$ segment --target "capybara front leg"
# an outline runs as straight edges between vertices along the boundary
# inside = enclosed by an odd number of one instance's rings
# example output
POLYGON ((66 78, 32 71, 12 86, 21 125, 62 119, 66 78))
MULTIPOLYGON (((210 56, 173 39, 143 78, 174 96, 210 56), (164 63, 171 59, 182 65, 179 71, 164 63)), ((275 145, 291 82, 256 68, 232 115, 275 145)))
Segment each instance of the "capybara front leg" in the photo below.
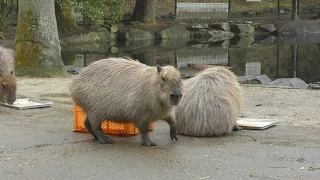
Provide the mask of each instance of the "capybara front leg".
POLYGON ((104 134, 101 128, 101 121, 88 119, 90 120, 91 128, 93 133, 98 139, 101 143, 106 144, 112 144, 114 143, 109 137, 104 134))
POLYGON ((149 123, 144 121, 140 121, 136 123, 137 126, 139 130, 141 138, 141 145, 146 146, 156 146, 156 142, 155 144, 154 142, 150 140, 149 136, 148 132, 149 134, 149 123))
POLYGON ((170 128, 170 134, 171 140, 178 140, 177 136, 176 135, 176 123, 174 117, 171 115, 167 116, 164 120, 169 124, 170 128))
POLYGON ((242 127, 235 125, 233 127, 233 131, 239 131, 243 129, 242 127))
POLYGON ((86 128, 88 132, 92 134, 94 138, 98 140, 98 137, 93 133, 91 125, 88 119, 88 117, 86 117, 86 119, 84 121, 85 128, 86 128))

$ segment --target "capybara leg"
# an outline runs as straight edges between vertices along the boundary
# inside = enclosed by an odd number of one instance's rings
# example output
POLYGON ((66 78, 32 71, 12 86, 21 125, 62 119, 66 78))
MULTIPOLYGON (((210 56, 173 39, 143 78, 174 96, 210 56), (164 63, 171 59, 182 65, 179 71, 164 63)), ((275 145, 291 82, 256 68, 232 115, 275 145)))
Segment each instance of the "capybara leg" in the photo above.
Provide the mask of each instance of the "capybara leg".
POLYGON ((92 134, 94 138, 98 140, 98 137, 93 133, 91 125, 88 119, 88 118, 87 116, 84 122, 85 128, 86 128, 88 132, 92 134))
POLYGON ((171 115, 167 116, 164 120, 169 124, 170 128, 170 134, 171 140, 178 140, 177 136, 176 135, 176 123, 174 117, 171 115))
POLYGON ((98 120, 93 121, 90 119, 89 118, 90 122, 92 131, 94 134, 98 139, 101 143, 106 144, 112 144, 114 143, 109 137, 104 134, 101 128, 101 121, 96 121, 98 120))
POLYGON ((242 127, 235 125, 234 124, 233 131, 239 131, 243 129, 242 127))
POLYGON ((156 142, 155 144, 154 142, 150 140, 148 132, 149 130, 149 123, 144 121, 140 121, 136 124, 139 130, 141 138, 141 145, 146 146, 156 146, 156 142))

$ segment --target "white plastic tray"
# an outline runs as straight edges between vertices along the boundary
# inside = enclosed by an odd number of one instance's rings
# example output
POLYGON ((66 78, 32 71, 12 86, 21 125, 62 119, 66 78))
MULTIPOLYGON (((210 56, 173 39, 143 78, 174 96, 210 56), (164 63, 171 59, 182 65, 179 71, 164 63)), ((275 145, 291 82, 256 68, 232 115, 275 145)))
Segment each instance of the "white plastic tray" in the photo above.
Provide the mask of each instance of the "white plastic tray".
POLYGON ((11 105, 3 103, 0 102, 0 105, 3 106, 19 110, 32 109, 38 108, 51 107, 53 103, 49 101, 34 101, 29 98, 24 98, 22 99, 18 99, 11 105))
POLYGON ((280 121, 276 119, 257 119, 243 118, 239 118, 237 121, 237 125, 243 128, 244 129, 261 130, 263 130, 275 125, 276 124, 280 121))

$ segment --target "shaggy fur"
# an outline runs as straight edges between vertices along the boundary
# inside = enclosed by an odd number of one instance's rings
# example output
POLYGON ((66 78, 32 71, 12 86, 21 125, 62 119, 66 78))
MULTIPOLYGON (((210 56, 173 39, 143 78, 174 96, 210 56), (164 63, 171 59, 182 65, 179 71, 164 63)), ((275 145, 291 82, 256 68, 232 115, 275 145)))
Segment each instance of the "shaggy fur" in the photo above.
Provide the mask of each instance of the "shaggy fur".
POLYGON ((0 102, 11 104, 15 103, 16 97, 16 80, 14 76, 13 67, 13 54, 12 50, 7 49, 0 46, 0 102))
POLYGON ((176 128, 174 119, 171 114, 173 107, 177 105, 181 98, 182 83, 180 73, 173 66, 155 67, 151 67, 134 60, 126 58, 109 58, 93 62, 85 68, 74 78, 70 84, 70 89, 71 95, 74 101, 78 106, 82 107, 87 114, 87 118, 85 122, 88 131, 97 139, 104 143, 112 143, 99 129, 103 120, 111 120, 117 122, 134 122, 139 129, 141 136, 142 145, 156 145, 149 139, 148 132, 149 124, 157 120, 166 120, 170 126, 171 139, 176 139, 176 128))
POLYGON ((184 89, 184 94, 179 104, 175 109, 175 114, 177 125, 177 133, 182 135, 195 136, 219 136, 230 133, 236 127, 236 120, 241 115, 243 107, 243 93, 235 75, 225 67, 216 66, 214 67, 205 69, 194 77, 186 81, 183 87, 184 89))

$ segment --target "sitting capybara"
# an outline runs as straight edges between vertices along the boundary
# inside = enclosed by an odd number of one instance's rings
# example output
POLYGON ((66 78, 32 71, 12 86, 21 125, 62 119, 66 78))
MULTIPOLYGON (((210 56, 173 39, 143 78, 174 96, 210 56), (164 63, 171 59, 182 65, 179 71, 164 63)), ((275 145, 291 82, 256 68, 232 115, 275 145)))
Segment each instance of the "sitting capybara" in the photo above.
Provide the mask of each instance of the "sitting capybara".
POLYGON ((0 46, 0 102, 4 103, 13 104, 16 100, 16 81, 13 70, 13 53, 8 49, 4 48, 0 46))
POLYGON ((179 104, 174 110, 177 126, 177 133, 182 135, 195 136, 220 136, 231 132, 234 130, 240 130, 241 128, 236 125, 236 121, 239 116, 241 116, 243 105, 243 95, 242 90, 233 72, 224 67, 218 66, 208 68, 200 72, 194 77, 187 80, 186 81, 183 86, 184 92, 183 96, 179 104))
POLYGON ((71 95, 75 103, 85 111, 87 115, 84 123, 87 130, 97 139, 102 143, 113 143, 113 141, 106 136, 101 129, 101 125, 104 120, 108 120, 116 122, 132 122, 136 124, 141 136, 141 144, 147 146, 157 146, 154 142, 150 140, 148 133, 149 128, 149 124, 157 120, 165 120, 170 126, 170 135, 172 140, 174 139, 178 140, 176 136, 176 125, 173 117, 171 113, 173 107, 177 105, 181 99, 182 83, 180 74, 178 70, 171 66, 166 66, 162 67, 158 65, 155 67, 148 66, 137 61, 119 57, 120 58, 110 58, 97 61, 91 63, 86 67, 74 78, 70 84, 70 89, 71 95))

